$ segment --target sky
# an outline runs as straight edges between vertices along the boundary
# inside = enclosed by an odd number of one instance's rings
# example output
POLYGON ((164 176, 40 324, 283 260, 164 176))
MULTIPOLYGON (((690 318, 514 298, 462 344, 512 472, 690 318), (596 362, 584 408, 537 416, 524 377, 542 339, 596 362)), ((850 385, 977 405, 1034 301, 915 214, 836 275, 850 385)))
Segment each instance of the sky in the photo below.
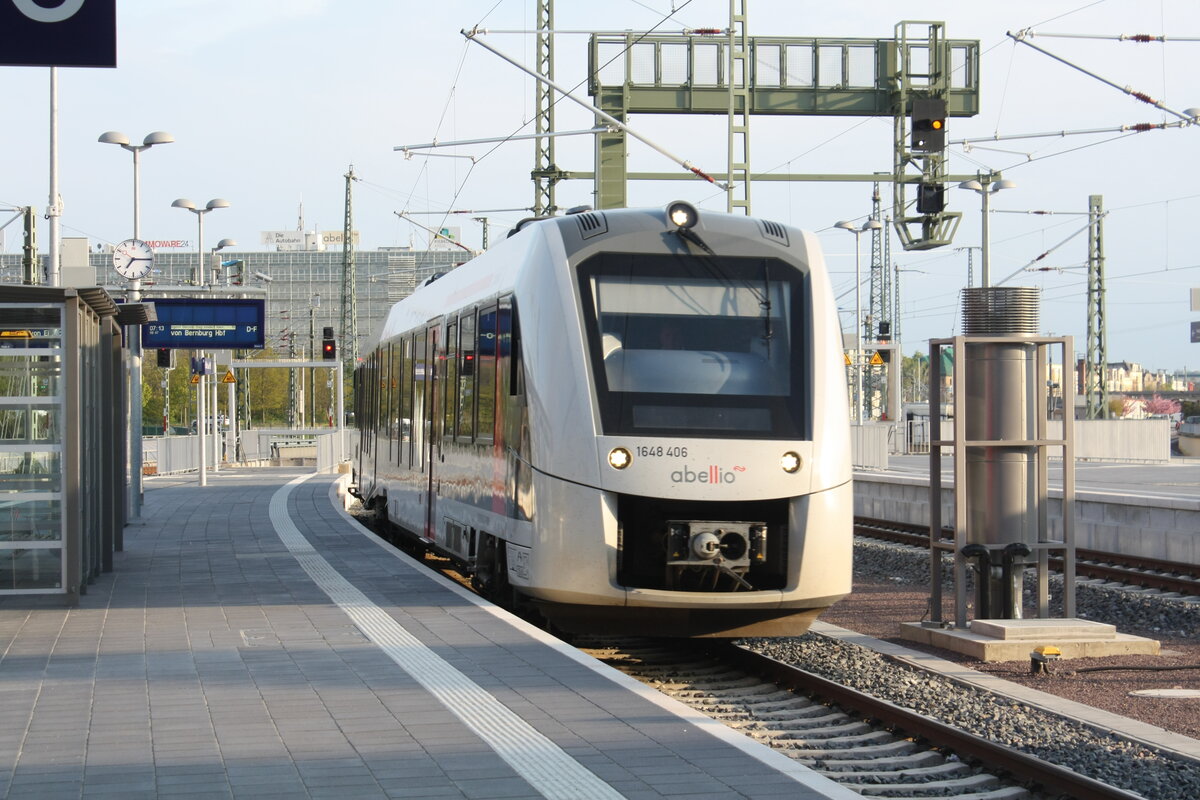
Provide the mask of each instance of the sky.
MULTIPOLYGON (((135 143, 152 131, 167 131, 177 139, 141 155, 141 239, 197 242, 197 218, 170 202, 224 198, 232 205, 204 216, 205 248, 230 237, 244 250, 260 250, 263 230, 342 230, 347 170, 354 167, 354 225, 363 248, 428 243, 426 230, 396 215, 403 211, 427 225, 458 225, 465 243, 479 248, 482 228, 472 217, 487 216, 491 239, 499 239, 533 201, 533 142, 458 146, 405 157, 396 146, 532 133, 535 81, 462 35, 462 29, 485 28, 488 44, 533 67, 536 0, 459 0, 430 4, 399 0, 117 0, 117 69, 59 68, 59 162, 63 237, 86 237, 93 248, 132 236, 133 175, 131 154, 96 140, 103 131, 124 131, 135 143), (440 216, 446 209, 471 209, 476 214, 440 216)), ((950 174, 1000 173, 1017 185, 991 197, 991 282, 1041 288, 1043 333, 1073 337, 1076 354, 1086 351, 1086 213, 1090 194, 1103 197, 1108 361, 1133 361, 1151 369, 1200 371, 1200 344, 1190 344, 1189 288, 1200 287, 1200 259, 1193 236, 1200 213, 1200 124, 1134 134, 1115 131, 1125 124, 1174 122, 1178 117, 1136 99, 1122 89, 1141 92, 1177 112, 1200 106, 1200 6, 1193 0, 1011 0, 1007 2, 746 0, 749 35, 891 38, 900 20, 943 20, 947 37, 980 41, 980 114, 948 120, 950 174), (1005 34, 1027 29, 1039 35, 1029 41, 1115 86, 1013 40, 1005 34), (1166 35, 1166 44, 1117 41, 1122 34, 1166 35), (1097 130, 1101 133, 1014 139, 1013 135, 1097 130)), ((969 253, 979 282, 981 199, 973 192, 949 188, 949 210, 963 212, 953 245, 926 251, 904 252, 892 233, 892 257, 899 272, 900 330, 905 352, 927 351, 929 339, 961 334, 959 292, 967 283, 969 253)), ((750 141, 753 172, 869 174, 892 171, 892 119, 800 116, 752 119, 750 141)), ((847 329, 854 318, 855 238, 832 226, 839 220, 863 221, 871 210, 870 183, 762 182, 752 186, 752 213, 819 234, 847 329)), ((0 67, 6 124, 0 136, 0 224, 12 217, 4 208, 48 204, 49 72, 47 68, 0 67)), ((558 0, 554 24, 559 31, 623 30, 667 32, 729 24, 726 0, 613 0, 588 4, 558 0)), ((630 120, 634 129, 708 172, 725 171, 725 117, 642 115, 630 120)), ((630 206, 661 206, 677 198, 723 212, 726 197, 712 185, 696 180, 631 183, 630 206)), ((564 86, 575 87, 586 77, 586 35, 558 35, 554 76, 564 86)), ((557 164, 568 171, 593 169, 590 136, 557 139, 557 164)), ((630 141, 630 170, 668 172, 679 168, 644 145, 630 141)), ((558 130, 591 128, 589 112, 564 99, 555 109, 558 130)), ((566 181, 558 185, 558 206, 592 203, 590 182, 566 181)), ((20 250, 19 222, 4 230, 4 252, 20 250)), ((863 279, 869 248, 863 236, 863 279)))

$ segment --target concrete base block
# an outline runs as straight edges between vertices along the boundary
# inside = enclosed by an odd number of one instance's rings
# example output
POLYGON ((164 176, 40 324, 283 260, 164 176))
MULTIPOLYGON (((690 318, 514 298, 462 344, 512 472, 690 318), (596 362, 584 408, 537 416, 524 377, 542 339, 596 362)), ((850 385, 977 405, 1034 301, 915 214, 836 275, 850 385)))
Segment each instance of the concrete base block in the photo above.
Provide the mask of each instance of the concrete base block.
POLYGON ((1160 647, 1159 641, 1117 632, 1114 626, 1078 619, 1024 619, 1020 620, 973 620, 967 629, 926 627, 918 622, 900 624, 900 635, 904 639, 966 655, 987 662, 1026 660, 1036 648, 1044 646, 1058 647, 1063 658, 1076 658, 1134 654, 1158 655, 1160 647))

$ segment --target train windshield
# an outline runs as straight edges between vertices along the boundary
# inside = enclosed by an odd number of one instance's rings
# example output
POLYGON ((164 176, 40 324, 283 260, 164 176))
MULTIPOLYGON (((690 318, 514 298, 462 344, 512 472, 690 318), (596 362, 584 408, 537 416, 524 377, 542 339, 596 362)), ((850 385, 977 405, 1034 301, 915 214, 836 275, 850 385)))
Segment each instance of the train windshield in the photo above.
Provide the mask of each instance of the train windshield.
POLYGON ((757 438, 803 438, 808 426, 804 387, 807 382, 806 283, 804 274, 778 260, 755 258, 707 258, 630 254, 601 254, 581 264, 579 272, 604 433, 613 434, 676 435, 757 438))

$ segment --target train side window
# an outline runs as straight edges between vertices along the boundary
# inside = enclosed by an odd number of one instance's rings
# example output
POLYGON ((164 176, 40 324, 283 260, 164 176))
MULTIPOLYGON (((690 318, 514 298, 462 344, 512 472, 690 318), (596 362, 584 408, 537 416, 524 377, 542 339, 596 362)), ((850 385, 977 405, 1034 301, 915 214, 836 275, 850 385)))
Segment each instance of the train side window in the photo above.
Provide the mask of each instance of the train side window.
POLYGON ((427 350, 428 340, 425 332, 420 332, 413 341, 413 381, 412 438, 410 446, 410 463, 413 468, 420 469, 424 466, 424 450, 427 432, 426 424, 431 415, 428 405, 432 398, 429 390, 430 360, 427 350))
POLYGON ((510 310, 507 335, 508 346, 506 351, 509 355, 509 396, 520 396, 525 394, 522 352, 518 310, 514 304, 510 310))
POLYGON ((457 438, 469 442, 473 437, 474 427, 475 379, 475 362, 477 354, 477 344, 475 334, 475 313, 473 309, 460 315, 459 326, 458 409, 457 417, 458 421, 457 438))
POLYGON ((396 340, 390 346, 391 352, 389 381, 390 397, 388 408, 392 445, 390 454, 391 462, 397 465, 401 463, 401 447, 402 441, 400 419, 401 394, 403 386, 402 375, 402 363, 403 345, 402 341, 396 340))
POLYGON ((399 342, 400 360, 400 367, 398 372, 400 399, 398 411, 399 415, 399 444, 397 459, 398 466, 402 466, 411 461, 410 449, 412 426, 412 341, 410 337, 406 337, 399 342))
POLYGON ((365 360, 363 370, 364 392, 364 415, 363 420, 364 428, 369 433, 365 440, 368 452, 373 452, 375 445, 375 434, 373 414, 374 404, 373 357, 365 360))
POLYGON ((381 426, 383 433, 387 440, 387 461, 390 462, 394 455, 394 446, 391 419, 391 353, 392 349, 390 345, 380 349, 381 358, 380 389, 381 426))
POLYGON ((366 365, 365 360, 362 364, 358 365, 355 371, 355 423, 360 432, 359 443, 360 452, 364 454, 370 450, 369 433, 369 421, 367 416, 366 389, 367 384, 366 373, 366 365))
POLYGON ((478 324, 475 371, 476 375, 477 397, 476 406, 477 410, 476 441, 489 443, 494 441, 496 398, 497 318, 497 308, 493 306, 482 311, 479 316, 478 324))
POLYGON ((359 406, 358 423, 361 433, 361 445, 364 452, 370 452, 371 444, 369 409, 369 359, 363 362, 358 368, 359 384, 359 395, 357 402, 359 406))
POLYGON ((458 382, 457 367, 457 327, 457 321, 449 322, 446 329, 445 350, 443 358, 439 363, 439 367, 444 369, 444 374, 437 375, 441 382, 443 418, 442 437, 453 437, 455 430, 455 414, 457 410, 457 386, 458 382))
MULTIPOLYGON (((374 400, 375 414, 374 412, 375 429, 379 437, 387 437, 385 417, 386 403, 385 391, 386 387, 386 361, 384 351, 378 351, 374 354, 375 372, 374 379, 375 385, 374 400)), ((315 419, 309 423, 315 425, 315 419)))

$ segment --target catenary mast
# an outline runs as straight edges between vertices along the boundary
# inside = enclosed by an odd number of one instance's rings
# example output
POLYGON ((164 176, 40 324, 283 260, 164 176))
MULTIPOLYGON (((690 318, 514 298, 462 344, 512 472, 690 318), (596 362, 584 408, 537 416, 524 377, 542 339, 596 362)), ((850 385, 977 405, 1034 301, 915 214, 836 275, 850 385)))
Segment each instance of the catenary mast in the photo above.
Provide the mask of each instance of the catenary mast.
POLYGON ((340 336, 343 360, 349 361, 351 371, 357 363, 359 354, 358 339, 356 297, 356 265, 352 234, 353 226, 352 184, 357 179, 354 174, 353 165, 350 165, 348 173, 344 176, 346 180, 345 199, 345 211, 343 243, 343 277, 341 291, 341 321, 340 336))

